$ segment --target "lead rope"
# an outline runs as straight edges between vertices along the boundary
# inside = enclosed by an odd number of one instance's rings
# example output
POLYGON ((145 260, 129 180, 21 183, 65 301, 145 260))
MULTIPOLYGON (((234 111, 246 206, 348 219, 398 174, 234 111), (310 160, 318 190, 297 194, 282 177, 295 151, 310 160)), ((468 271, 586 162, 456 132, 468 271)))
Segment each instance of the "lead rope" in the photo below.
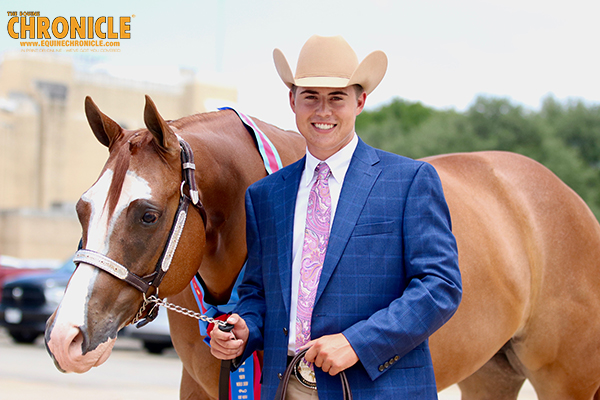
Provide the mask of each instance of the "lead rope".
MULTIPOLYGON (((218 325, 220 327, 228 327, 231 325, 224 321, 215 319, 194 311, 167 301, 167 299, 161 299, 154 295, 147 297, 143 293, 144 301, 135 317, 130 324, 136 324, 143 318, 145 309, 150 304, 154 304, 148 313, 152 313, 157 306, 162 306, 170 310, 195 319, 212 324, 218 325)), ((144 325, 137 325, 140 327, 144 325)))

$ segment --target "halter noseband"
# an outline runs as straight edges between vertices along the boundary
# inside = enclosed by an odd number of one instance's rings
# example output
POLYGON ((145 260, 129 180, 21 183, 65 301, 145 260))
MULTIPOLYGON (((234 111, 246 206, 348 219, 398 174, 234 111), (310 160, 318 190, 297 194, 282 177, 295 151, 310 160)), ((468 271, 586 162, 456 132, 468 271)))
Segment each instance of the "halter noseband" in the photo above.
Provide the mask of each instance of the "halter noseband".
POLYGON ((205 209, 200 200, 194 174, 195 168, 193 151, 186 141, 179 137, 181 151, 182 179, 179 204, 165 247, 153 273, 143 277, 134 274, 126 267, 104 255, 88 249, 81 249, 76 252, 73 262, 77 264, 82 262, 96 267, 130 284, 145 295, 151 287, 158 288, 170 266, 187 218, 189 204, 192 203, 200 212, 205 228, 207 223, 207 217, 205 209), (184 187, 187 183, 189 190, 189 196, 185 195, 184 187))

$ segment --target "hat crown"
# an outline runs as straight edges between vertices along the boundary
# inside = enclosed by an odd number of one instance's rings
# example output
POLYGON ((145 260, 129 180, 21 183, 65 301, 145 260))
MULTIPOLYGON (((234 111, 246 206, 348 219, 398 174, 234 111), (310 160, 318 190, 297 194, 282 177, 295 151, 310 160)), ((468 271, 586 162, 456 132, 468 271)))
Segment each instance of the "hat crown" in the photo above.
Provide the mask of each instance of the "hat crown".
POLYGON ((359 64, 357 56, 353 49, 350 46, 341 36, 325 37, 314 35, 304 44, 299 55, 295 76, 295 79, 300 79, 314 77, 334 77, 350 79, 359 64))
POLYGON ((313 35, 302 48, 299 56, 296 71, 294 75, 283 53, 278 49, 274 49, 273 56, 276 69, 283 82, 290 88, 294 86, 307 87, 321 87, 342 88, 356 84, 360 85, 368 95, 382 80, 387 68, 387 56, 381 51, 377 50, 369 54, 360 64, 355 52, 341 36, 325 37, 313 35))

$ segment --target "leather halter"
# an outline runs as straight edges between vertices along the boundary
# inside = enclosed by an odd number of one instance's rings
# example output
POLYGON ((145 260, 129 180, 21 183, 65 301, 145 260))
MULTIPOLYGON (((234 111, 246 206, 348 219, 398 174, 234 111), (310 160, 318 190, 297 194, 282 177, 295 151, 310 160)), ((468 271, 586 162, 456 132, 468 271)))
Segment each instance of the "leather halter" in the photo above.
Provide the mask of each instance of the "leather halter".
POLYGON ((189 204, 192 203, 200 212, 205 228, 207 223, 207 217, 205 209, 200 200, 194 174, 195 168, 193 151, 187 142, 178 136, 181 152, 182 179, 179 204, 165 247, 153 273, 142 277, 133 273, 126 267, 104 255, 88 249, 81 249, 75 254, 74 261, 77 265, 82 262, 96 267, 130 284, 145 295, 151 287, 158 288, 170 266, 187 218, 189 204), (184 193, 184 187, 187 183, 189 196, 184 193))

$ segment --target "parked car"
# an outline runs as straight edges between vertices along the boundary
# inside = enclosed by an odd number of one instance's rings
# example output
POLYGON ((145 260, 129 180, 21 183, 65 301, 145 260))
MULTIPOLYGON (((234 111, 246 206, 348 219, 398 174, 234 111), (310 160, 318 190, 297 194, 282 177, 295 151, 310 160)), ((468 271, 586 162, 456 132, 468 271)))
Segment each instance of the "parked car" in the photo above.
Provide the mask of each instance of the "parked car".
POLYGON ((124 335, 133 338, 141 340, 145 349, 152 354, 160 354, 165 350, 173 347, 170 335, 168 319, 166 310, 161 308, 156 319, 142 327, 138 328, 134 325, 127 326, 124 330, 124 335))
MULTIPOLYGON (((44 333, 46 321, 59 305, 69 280, 76 267, 71 258, 58 269, 47 271, 38 271, 6 281, 2 291, 0 306, 0 326, 5 327, 15 342, 20 343, 34 343, 38 337, 44 333)), ((122 334, 142 341, 145 349, 152 353, 158 354, 168 348, 172 347, 166 310, 162 309, 159 313, 157 319, 139 329, 134 326, 129 326, 125 328, 122 334)))
POLYGON ((60 303, 69 279, 75 269, 75 264, 70 259, 59 268, 55 270, 32 273, 5 281, 2 291, 2 300, 0 304, 0 326, 4 326, 8 331, 9 335, 18 343, 33 343, 38 337, 44 333, 46 321, 60 303))
POLYGON ((57 268, 56 260, 26 260, 14 257, 4 255, 0 255, 0 294, 5 281, 16 278, 20 276, 31 274, 36 274, 42 272, 50 272, 57 268))

